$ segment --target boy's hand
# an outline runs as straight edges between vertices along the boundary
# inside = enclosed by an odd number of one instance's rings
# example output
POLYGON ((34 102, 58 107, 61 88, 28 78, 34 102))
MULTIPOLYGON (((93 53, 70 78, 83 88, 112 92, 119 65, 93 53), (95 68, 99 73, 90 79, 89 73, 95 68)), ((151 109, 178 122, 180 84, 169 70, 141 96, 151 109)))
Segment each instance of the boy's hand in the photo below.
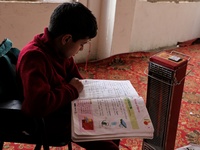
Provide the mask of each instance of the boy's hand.
POLYGON ((72 80, 68 83, 70 84, 76 88, 79 93, 83 90, 83 85, 79 80, 78 78, 72 78, 72 80))

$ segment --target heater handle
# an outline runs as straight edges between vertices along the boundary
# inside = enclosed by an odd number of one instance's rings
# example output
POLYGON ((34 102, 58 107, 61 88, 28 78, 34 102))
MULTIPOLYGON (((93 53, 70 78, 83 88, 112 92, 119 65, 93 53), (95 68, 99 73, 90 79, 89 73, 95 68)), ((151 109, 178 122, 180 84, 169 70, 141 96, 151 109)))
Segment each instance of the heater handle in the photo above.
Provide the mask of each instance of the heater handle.
POLYGON ((170 54, 173 54, 174 53, 185 57, 185 59, 186 57, 188 61, 191 59, 190 56, 187 55, 180 52, 175 51, 171 51, 170 54))
POLYGON ((144 71, 144 74, 154 79, 166 84, 171 86, 175 85, 179 85, 186 77, 186 75, 187 77, 192 70, 193 70, 194 66, 191 64, 187 64, 192 66, 192 69, 188 71, 184 77, 179 81, 178 82, 175 78, 172 84, 171 82, 171 84, 157 78, 148 74, 147 72, 148 68, 147 67, 144 71))
MULTIPOLYGON (((174 53, 185 57, 185 59, 186 57, 189 62, 191 58, 191 57, 183 53, 175 51, 171 51, 170 55, 171 54, 173 54, 174 53)), ((193 70, 194 66, 191 64, 187 64, 193 67, 192 68, 192 69, 189 70, 184 77, 184 78, 179 81, 180 82, 176 82, 179 84, 183 81, 181 80, 184 80, 187 75, 189 75, 189 73, 193 70)))
POLYGON ((188 76, 190 72, 194 69, 194 65, 190 64, 187 64, 193 67, 190 69, 190 70, 186 72, 185 76, 178 82, 176 83, 180 84, 186 77, 187 76, 188 76))
POLYGON ((163 83, 168 85, 173 86, 173 84, 168 83, 164 81, 152 76, 147 73, 148 68, 147 68, 144 70, 144 74, 150 77, 163 83))

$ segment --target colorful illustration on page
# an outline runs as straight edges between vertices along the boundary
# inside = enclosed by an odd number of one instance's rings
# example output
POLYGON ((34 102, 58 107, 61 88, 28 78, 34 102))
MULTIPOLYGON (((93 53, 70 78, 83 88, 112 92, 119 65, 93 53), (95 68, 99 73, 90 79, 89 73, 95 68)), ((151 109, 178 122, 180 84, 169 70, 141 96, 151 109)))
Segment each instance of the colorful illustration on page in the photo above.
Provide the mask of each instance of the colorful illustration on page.
POLYGON ((94 130, 94 124, 93 119, 86 117, 85 116, 82 120, 82 128, 86 130, 94 130))

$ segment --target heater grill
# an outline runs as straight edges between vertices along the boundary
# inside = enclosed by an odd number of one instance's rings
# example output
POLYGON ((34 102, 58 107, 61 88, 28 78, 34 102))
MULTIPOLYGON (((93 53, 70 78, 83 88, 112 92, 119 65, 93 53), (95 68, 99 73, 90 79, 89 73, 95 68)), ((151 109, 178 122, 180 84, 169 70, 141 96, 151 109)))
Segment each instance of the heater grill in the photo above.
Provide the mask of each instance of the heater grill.
POLYGON ((147 101, 147 107, 150 112, 151 119, 153 123, 155 131, 154 134, 154 140, 150 140, 152 144, 156 145, 160 147, 163 147, 164 142, 165 138, 166 135, 164 134, 166 133, 165 124, 167 124, 168 118, 167 120, 169 113, 169 108, 171 93, 171 89, 173 88, 171 84, 173 80, 172 76, 173 78, 174 71, 170 71, 170 70, 163 67, 154 63, 149 63, 149 75, 152 77, 149 77, 148 88, 149 90, 148 97, 150 100, 151 101, 147 101))
POLYGON ((149 73, 150 77, 152 75, 154 77, 158 77, 155 79, 160 79, 162 81, 166 81, 167 83, 172 81, 171 79, 173 78, 174 72, 174 71, 169 69, 165 67, 152 62, 150 62, 149 65, 149 73))
POLYGON ((156 149, 152 147, 152 146, 147 143, 144 143, 143 148, 143 150, 156 150, 156 149))
POLYGON ((170 150, 174 149, 176 133, 181 102, 182 98, 184 79, 186 73, 187 59, 183 59, 179 62, 174 62, 173 60, 167 59, 173 55, 167 52, 163 52, 158 54, 151 57, 149 62, 148 71, 147 99, 146 103, 147 109, 151 118, 153 125, 155 130, 153 139, 144 139, 143 144, 143 150, 170 150))

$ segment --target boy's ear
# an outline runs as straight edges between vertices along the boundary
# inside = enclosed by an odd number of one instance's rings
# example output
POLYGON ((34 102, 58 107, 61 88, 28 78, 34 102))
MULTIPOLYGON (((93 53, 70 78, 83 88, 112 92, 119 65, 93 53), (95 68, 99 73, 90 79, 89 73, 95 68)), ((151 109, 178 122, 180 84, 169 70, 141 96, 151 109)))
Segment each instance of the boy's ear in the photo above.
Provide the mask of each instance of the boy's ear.
POLYGON ((73 37, 69 34, 67 34, 63 36, 62 39, 62 44, 64 45, 73 37))
POLYGON ((71 38, 72 37, 69 37, 64 41, 68 42, 71 38))

